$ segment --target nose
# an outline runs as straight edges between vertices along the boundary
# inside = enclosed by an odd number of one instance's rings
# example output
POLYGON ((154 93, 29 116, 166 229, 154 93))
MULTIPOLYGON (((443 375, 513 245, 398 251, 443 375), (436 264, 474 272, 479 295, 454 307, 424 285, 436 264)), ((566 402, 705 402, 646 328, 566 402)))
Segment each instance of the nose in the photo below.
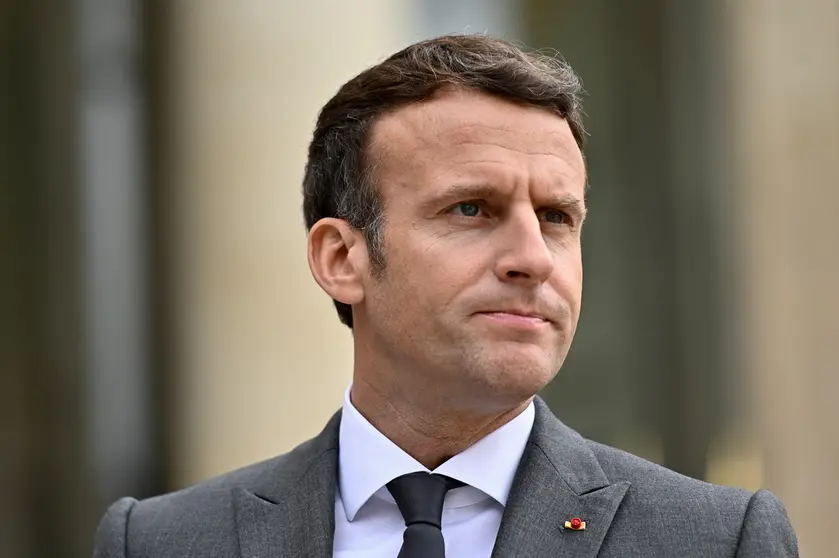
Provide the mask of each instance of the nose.
POLYGON ((537 215, 531 211, 526 214, 513 217, 509 219, 505 226, 497 230, 499 241, 496 265, 496 275, 501 281, 522 283, 535 285, 546 282, 554 270, 554 258, 544 238, 540 222, 537 215))

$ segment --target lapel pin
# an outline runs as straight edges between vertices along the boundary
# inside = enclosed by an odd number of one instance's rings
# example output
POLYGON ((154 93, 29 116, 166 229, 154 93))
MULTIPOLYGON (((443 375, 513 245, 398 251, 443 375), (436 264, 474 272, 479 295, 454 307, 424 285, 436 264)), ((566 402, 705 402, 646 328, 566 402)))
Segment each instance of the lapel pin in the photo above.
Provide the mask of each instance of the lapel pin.
POLYGON ((565 528, 577 531, 586 530, 586 522, 581 520, 581 519, 576 517, 568 521, 565 522, 565 528))

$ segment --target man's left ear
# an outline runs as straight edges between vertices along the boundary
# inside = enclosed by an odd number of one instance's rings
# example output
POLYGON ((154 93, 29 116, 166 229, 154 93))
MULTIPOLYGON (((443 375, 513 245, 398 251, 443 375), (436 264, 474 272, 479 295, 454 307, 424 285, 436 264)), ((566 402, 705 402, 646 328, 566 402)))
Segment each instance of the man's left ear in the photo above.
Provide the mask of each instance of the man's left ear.
POLYGON ((333 299, 349 305, 358 304, 364 300, 363 278, 369 266, 369 258, 366 245, 359 230, 353 229, 345 220, 333 218, 324 218, 315 223, 309 232, 307 256, 310 270, 316 282, 333 299))

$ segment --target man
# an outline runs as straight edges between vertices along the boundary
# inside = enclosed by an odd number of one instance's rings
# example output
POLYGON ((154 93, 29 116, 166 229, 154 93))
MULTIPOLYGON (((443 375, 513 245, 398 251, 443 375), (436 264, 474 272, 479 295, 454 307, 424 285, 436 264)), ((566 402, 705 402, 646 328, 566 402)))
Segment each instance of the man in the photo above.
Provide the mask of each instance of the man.
POLYGON ((352 329, 355 352, 353 382, 342 407, 320 435, 283 455, 176 493, 144 501, 121 499, 108 510, 96 535, 96 557, 383 557, 418 558, 694 556, 797 556, 797 543, 782 503, 768 491, 750 492, 695 481, 623 452, 586 440, 562 424, 535 394, 555 376, 567 355, 580 313, 582 283, 581 232, 585 216, 586 172, 578 79, 564 62, 523 52, 507 42, 481 36, 449 36, 412 45, 346 83, 321 111, 310 147, 304 183, 304 211, 309 232, 308 261, 315 280, 335 302, 340 319, 352 329))

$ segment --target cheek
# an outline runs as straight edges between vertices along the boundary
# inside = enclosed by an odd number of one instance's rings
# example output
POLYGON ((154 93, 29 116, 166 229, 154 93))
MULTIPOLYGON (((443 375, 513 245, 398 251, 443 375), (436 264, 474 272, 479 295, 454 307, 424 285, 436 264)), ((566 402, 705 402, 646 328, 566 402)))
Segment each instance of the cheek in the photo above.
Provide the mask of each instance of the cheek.
POLYGON ((381 279, 370 279, 367 311, 370 315, 369 320, 381 336, 401 345, 414 345, 424 343, 431 339, 449 339, 468 308, 463 295, 480 282, 482 266, 480 258, 489 255, 487 250, 466 249, 462 246, 455 246, 451 239, 423 235, 420 231, 391 231, 385 244, 386 269, 381 279))
POLYGON ((404 253, 388 270, 388 292, 392 299, 397 311, 408 315, 433 314, 442 312, 457 295, 459 290, 458 271, 447 261, 439 258, 429 257, 429 254, 415 255, 404 253))
POLYGON ((561 257, 557 258, 556 266, 552 283, 559 294, 570 304, 575 308, 579 308, 582 294, 582 286, 583 274, 581 254, 579 250, 566 252, 561 257))

